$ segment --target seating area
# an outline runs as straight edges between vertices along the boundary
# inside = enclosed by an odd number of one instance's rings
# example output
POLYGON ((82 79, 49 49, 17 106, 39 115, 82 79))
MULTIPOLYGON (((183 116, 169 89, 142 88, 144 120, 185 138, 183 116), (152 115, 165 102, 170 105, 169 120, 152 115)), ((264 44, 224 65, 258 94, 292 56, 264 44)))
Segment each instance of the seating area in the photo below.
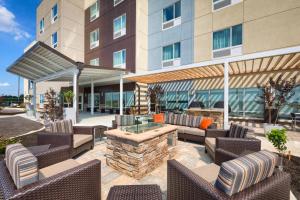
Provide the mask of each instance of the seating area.
MULTIPOLYGON (((290 199, 291 181, 291 175, 278 169, 279 158, 277 154, 266 150, 262 150, 261 141, 249 135, 247 128, 236 124, 231 124, 229 130, 217 129, 212 118, 182 114, 166 113, 157 117, 125 115, 116 115, 113 128, 122 129, 145 123, 159 123, 163 126, 173 126, 177 127, 178 144, 168 147, 168 155, 158 167, 149 172, 145 177, 133 178, 107 165, 107 149, 108 141, 95 142, 94 134, 97 126, 73 126, 70 120, 55 121, 47 125, 45 130, 37 135, 37 146, 25 147, 19 143, 6 146, 5 160, 0 161, 0 187, 2 199, 107 199, 111 200, 124 199, 144 200, 151 199, 166 199, 170 200, 197 199, 281 199, 286 200, 290 199)), ((132 151, 127 146, 128 152, 132 151)))

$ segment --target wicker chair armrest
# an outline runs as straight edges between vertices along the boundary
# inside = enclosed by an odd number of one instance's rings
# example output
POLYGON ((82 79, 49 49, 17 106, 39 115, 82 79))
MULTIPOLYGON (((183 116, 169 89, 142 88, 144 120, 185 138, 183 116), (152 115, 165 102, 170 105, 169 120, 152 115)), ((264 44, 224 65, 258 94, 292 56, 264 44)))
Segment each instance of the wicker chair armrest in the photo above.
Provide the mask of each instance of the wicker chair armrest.
POLYGON ((73 126, 73 133, 76 134, 84 134, 93 135, 94 133, 94 131, 95 127, 93 126, 73 126))
POLYGON ((38 145, 42 145, 51 144, 51 148, 52 148, 65 145, 72 146, 73 146, 73 135, 71 134, 59 133, 41 132, 42 133, 38 133, 37 137, 38 145))
POLYGON ((256 152, 261 150, 261 141, 257 139, 253 138, 233 138, 223 137, 219 137, 217 138, 216 139, 216 149, 220 148, 222 149, 238 155, 242 153, 247 150, 247 151, 251 151, 256 152))
POLYGON ((211 137, 215 138, 220 137, 226 137, 229 131, 230 130, 215 129, 206 129, 205 132, 205 137, 211 137))
POLYGON ((205 199, 225 199, 225 194, 216 189, 214 186, 206 181, 184 166, 175 160, 168 160, 167 165, 168 165, 167 170, 167 200, 180 199, 198 200, 205 199))
POLYGON ((224 162, 234 159, 239 157, 240 156, 236 154, 225 150, 220 148, 217 148, 215 152, 215 164, 220 165, 224 162))
POLYGON ((36 154, 35 156, 37 157, 38 161, 38 165, 39 169, 55 164, 71 158, 71 147, 67 145, 63 145, 65 146, 61 146, 53 148, 52 148, 44 152, 36 154))
POLYGON ((94 199, 100 199, 101 195, 100 173, 101 167, 101 162, 98 160, 93 160, 86 163, 53 176, 39 181, 38 182, 18 190, 16 192, 10 199, 14 200, 29 199, 75 199, 79 200, 94 199))

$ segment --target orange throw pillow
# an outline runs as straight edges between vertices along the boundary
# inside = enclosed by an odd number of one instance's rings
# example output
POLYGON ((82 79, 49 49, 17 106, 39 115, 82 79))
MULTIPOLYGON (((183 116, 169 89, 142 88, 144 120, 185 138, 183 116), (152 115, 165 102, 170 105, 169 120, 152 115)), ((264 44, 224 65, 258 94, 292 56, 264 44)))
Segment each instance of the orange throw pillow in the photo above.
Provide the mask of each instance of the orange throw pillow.
POLYGON ((153 121, 156 123, 164 123, 164 114, 162 113, 158 113, 160 114, 154 114, 153 117, 153 121))
POLYGON ((201 121, 200 125, 200 129, 204 129, 204 130, 208 128, 213 122, 213 119, 211 118, 205 117, 207 118, 203 118, 201 121))

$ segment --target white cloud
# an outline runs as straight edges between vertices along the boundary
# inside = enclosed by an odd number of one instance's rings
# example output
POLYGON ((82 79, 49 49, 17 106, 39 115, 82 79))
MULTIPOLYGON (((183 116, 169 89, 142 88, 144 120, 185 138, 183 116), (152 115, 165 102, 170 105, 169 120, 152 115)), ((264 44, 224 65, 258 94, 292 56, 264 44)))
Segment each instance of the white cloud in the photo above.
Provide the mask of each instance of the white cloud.
POLYGON ((1 0, 0 1, 0 32, 10 33, 10 34, 14 35, 14 40, 17 40, 25 38, 30 38, 30 34, 20 28, 20 24, 15 21, 15 15, 5 7, 2 5, 1 4, 1 0))
POLYGON ((0 81, 0 87, 7 87, 11 85, 7 82, 5 82, 1 83, 0 81))

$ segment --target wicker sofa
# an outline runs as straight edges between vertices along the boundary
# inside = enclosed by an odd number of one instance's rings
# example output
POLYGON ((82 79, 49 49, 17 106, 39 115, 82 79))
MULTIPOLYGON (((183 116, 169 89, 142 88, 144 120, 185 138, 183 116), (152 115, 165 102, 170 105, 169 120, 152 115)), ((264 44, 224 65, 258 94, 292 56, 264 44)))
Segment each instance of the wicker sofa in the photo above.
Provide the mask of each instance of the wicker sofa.
POLYGON ((71 120, 63 120, 59 121, 53 122, 46 126, 46 131, 38 133, 38 144, 40 145, 49 144, 53 147, 61 146, 62 145, 66 145, 70 146, 71 154, 72 157, 76 156, 84 151, 89 150, 94 148, 94 126, 73 126, 71 120))
MULTIPOLYGON (((229 195, 223 190, 216 186, 222 170, 218 165, 212 164, 205 166, 196 170, 191 170, 181 164, 175 160, 169 160, 167 164, 168 166, 167 171, 167 200, 187 200, 185 199, 193 200, 223 200, 228 199, 235 200, 239 199, 240 200, 246 199, 251 200, 289 200, 291 183, 291 176, 287 173, 276 170, 268 177, 253 184, 253 183, 240 191, 231 195, 229 195)), ((246 171, 249 173, 250 169, 246 171)), ((227 163, 232 161, 228 161, 227 163)))
MULTIPOLYGON (((36 158, 38 163, 37 171, 33 172, 38 174, 37 179, 32 182, 28 183, 20 188, 16 183, 15 177, 22 177, 22 172, 17 176, 11 173, 11 168, 19 170, 22 170, 22 166, 18 164, 24 162, 24 159, 16 158, 14 161, 11 157, 16 157, 20 156, 11 156, 9 165, 4 160, 0 161, 0 199, 18 200, 22 199, 23 200, 47 200, 54 199, 58 200, 69 199, 86 200, 93 199, 97 200, 101 198, 101 182, 100 178, 101 162, 97 160, 90 161, 84 164, 80 164, 73 160, 66 157, 69 153, 69 147, 61 146, 42 153, 42 155, 30 156, 36 158)), ((28 167, 29 163, 26 163, 26 167, 28 167)), ((29 161, 28 157, 25 158, 29 161)), ((33 162, 29 164, 35 163, 33 162)))
POLYGON ((247 137, 248 128, 235 124, 231 124, 230 128, 229 130, 213 129, 207 129, 205 135, 205 152, 209 154, 213 159, 215 163, 219 165, 223 162, 237 158, 242 155, 249 153, 256 152, 261 150, 261 140, 251 137, 247 137))

